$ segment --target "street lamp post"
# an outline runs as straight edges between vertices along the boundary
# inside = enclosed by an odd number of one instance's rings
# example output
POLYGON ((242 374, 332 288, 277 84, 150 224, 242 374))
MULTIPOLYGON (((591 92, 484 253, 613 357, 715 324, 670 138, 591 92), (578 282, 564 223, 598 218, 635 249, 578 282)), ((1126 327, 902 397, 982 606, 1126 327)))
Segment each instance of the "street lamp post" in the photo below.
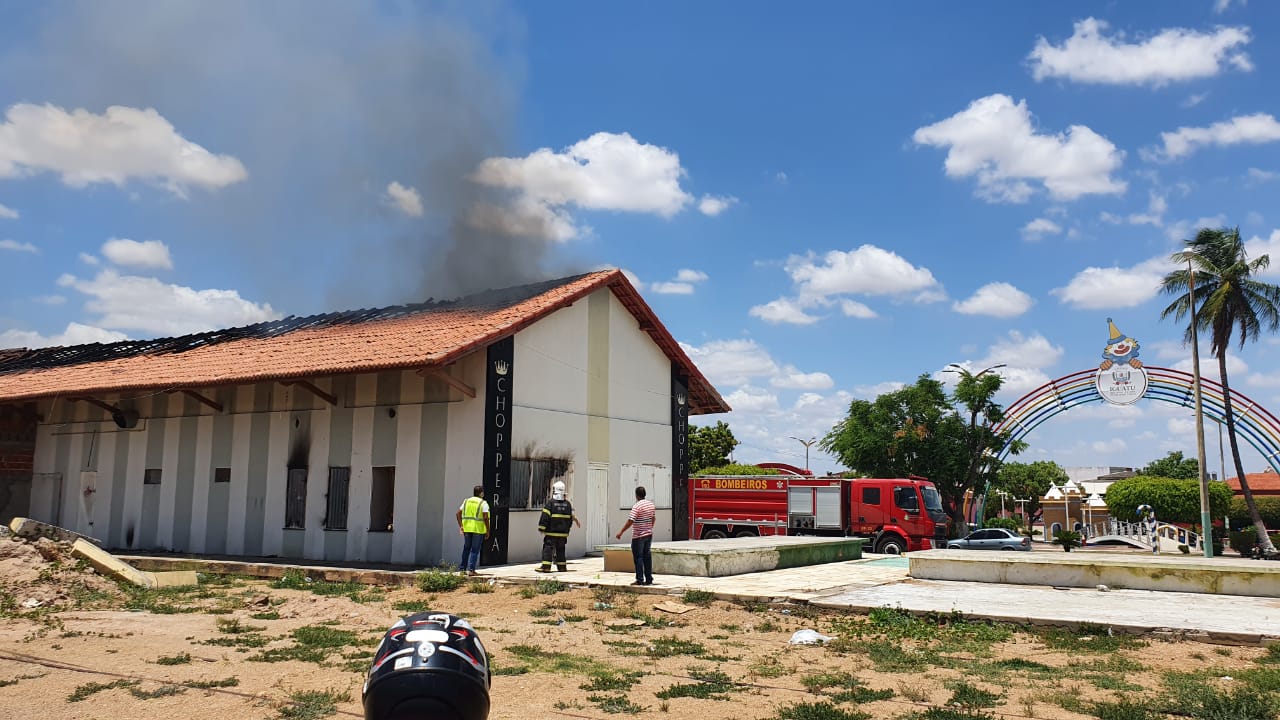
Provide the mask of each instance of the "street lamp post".
POLYGON ((808 441, 792 436, 789 438, 800 442, 805 448, 805 469, 807 473, 809 470, 809 451, 811 446, 817 442, 815 438, 811 437, 808 441))

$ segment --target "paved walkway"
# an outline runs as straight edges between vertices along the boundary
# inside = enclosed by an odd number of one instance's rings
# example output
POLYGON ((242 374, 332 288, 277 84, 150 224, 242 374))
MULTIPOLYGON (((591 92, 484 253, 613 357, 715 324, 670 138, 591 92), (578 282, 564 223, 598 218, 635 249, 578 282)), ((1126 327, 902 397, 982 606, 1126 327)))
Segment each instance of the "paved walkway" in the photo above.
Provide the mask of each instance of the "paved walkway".
MULTIPOLYGON (((725 600, 772 602, 806 602, 818 607, 864 612, 879 607, 898 607, 913 612, 961 612, 969 616, 1010 622, 1073 627, 1090 624, 1125 632, 1154 632, 1224 643, 1263 644, 1280 641, 1280 599, 1274 598, 1132 590, 1099 591, 1093 588, 1057 589, 1047 586, 909 579, 905 557, 865 555, 864 559, 716 578, 657 575, 655 586, 631 587, 634 576, 631 572, 605 572, 601 556, 569 560, 568 571, 548 575, 535 572, 535 563, 482 568, 481 577, 516 583, 531 583, 550 578, 573 584, 625 588, 642 593, 679 595, 690 589, 708 591, 725 600)), ((412 582, 414 572, 347 568, 337 569, 344 580, 366 575, 369 582, 412 582)), ((224 572, 277 575, 294 563, 261 559, 254 563, 228 563, 224 572)), ((178 562, 187 567, 219 561, 125 557, 129 561, 157 563, 178 562)))

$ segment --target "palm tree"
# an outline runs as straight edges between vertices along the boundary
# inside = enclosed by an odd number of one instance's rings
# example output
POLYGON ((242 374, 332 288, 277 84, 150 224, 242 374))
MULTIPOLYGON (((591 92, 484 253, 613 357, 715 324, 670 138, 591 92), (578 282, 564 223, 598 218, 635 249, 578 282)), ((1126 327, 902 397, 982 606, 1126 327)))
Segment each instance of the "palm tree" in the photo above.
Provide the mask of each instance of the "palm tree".
MULTIPOLYGON (((1235 466, 1247 507, 1258 534, 1259 544, 1265 554, 1275 554, 1276 550, 1269 538, 1244 472, 1240 455, 1229 388, 1226 359, 1228 348, 1236 332, 1240 349, 1248 340, 1256 340, 1262 331, 1275 332, 1280 326, 1280 287, 1258 280, 1253 276, 1269 267, 1268 254, 1249 261, 1238 228, 1203 229, 1191 240, 1185 241, 1186 250, 1172 255, 1173 262, 1188 263, 1195 270, 1182 269, 1169 273, 1162 281, 1161 292, 1178 297, 1161 312, 1162 319, 1173 315, 1177 321, 1191 314, 1198 329, 1211 331, 1211 351, 1218 361, 1223 397, 1225 422, 1235 466), (1189 289, 1193 278, 1198 308, 1192 308, 1189 289)), ((1189 323, 1185 338, 1190 342, 1191 328, 1189 323)))

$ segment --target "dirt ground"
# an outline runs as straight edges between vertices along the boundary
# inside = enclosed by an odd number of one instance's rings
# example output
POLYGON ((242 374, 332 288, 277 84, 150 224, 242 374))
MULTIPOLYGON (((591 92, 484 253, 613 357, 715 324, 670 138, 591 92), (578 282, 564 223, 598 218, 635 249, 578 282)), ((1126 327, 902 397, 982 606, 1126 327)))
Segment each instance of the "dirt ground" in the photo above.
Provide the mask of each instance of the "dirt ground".
POLYGON ((397 617, 420 608, 455 613, 473 623, 489 651, 494 671, 490 719, 605 718, 619 713, 652 718, 907 718, 947 703, 962 680, 993 694, 989 717, 1063 719, 1097 717, 1091 703, 1167 695, 1179 681, 1166 673, 1211 668, 1209 682, 1230 686, 1223 678, 1274 666, 1275 653, 1262 648, 1210 646, 1192 642, 1070 634, 1059 636, 949 621, 913 624, 892 613, 878 621, 791 605, 752 606, 692 597, 640 594, 596 588, 503 585, 484 580, 437 593, 414 588, 323 587, 302 581, 298 590, 252 579, 203 577, 200 588, 169 592, 139 592, 118 586, 72 560, 62 545, 0 537, 0 717, 244 720, 255 718, 363 717, 359 694, 370 657, 382 634, 397 617), (809 628, 835 638, 825 646, 789 644, 794 632, 809 628), (300 627, 333 631, 301 653, 300 627), (831 703, 832 714, 798 715, 797 704, 831 703), (868 690, 892 690, 892 696, 858 694, 868 690), (675 601, 674 613, 655 606, 675 601))

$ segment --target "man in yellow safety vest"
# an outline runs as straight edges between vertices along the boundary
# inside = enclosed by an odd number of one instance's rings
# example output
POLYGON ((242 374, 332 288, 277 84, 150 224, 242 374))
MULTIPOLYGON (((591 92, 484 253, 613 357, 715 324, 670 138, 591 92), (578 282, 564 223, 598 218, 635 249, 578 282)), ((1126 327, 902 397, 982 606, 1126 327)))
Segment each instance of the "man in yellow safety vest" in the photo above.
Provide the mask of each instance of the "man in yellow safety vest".
POLYGON ((490 522, 490 507, 483 497, 484 489, 482 485, 475 485, 473 489, 473 496, 466 499, 456 513, 460 533, 464 539, 461 560, 458 569, 472 576, 477 575, 477 568, 483 543, 489 534, 490 522))

